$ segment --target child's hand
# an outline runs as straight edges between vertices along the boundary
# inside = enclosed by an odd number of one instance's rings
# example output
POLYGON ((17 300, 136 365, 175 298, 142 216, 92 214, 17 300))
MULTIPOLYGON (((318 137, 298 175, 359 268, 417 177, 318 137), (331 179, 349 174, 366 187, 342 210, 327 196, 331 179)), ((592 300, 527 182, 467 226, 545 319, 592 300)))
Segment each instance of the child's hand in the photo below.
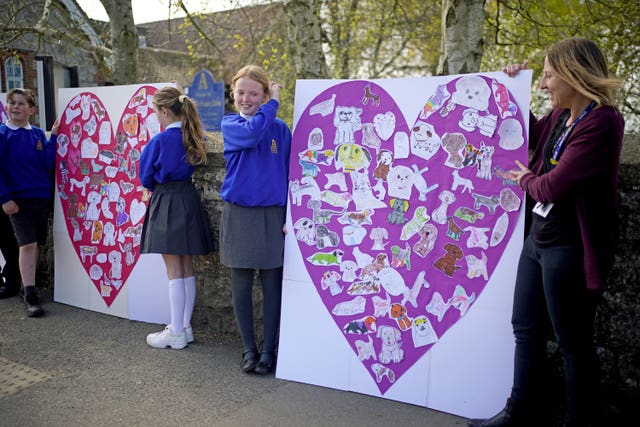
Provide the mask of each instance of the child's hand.
POLYGON ((5 202, 2 206, 3 210, 5 214, 10 215, 18 213, 19 209, 17 204, 12 200, 5 202))
POLYGON ((269 87, 269 95, 271 99, 274 99, 279 102, 280 100, 280 90, 284 88, 281 84, 271 81, 269 87))
POLYGON ((60 122, 59 124, 59 119, 56 119, 53 125, 52 124, 51 133, 53 135, 57 135, 59 130, 60 122))

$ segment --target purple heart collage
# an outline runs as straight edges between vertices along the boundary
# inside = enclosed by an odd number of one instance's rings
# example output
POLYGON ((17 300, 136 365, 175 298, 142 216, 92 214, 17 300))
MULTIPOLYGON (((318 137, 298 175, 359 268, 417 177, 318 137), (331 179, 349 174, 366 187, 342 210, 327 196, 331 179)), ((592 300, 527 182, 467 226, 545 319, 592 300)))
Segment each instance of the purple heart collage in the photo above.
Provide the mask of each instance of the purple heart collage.
POLYGON ((395 100, 380 86, 371 81, 350 81, 337 84, 321 92, 306 106, 294 130, 290 170, 290 207, 293 229, 307 271, 324 304, 340 330, 383 394, 456 323, 479 297, 500 260, 516 224, 525 194, 509 176, 516 159, 524 161, 527 155, 527 137, 522 114, 506 86, 495 79, 480 75, 463 75, 427 91, 416 88, 413 97, 419 97, 422 106, 409 126, 395 100))

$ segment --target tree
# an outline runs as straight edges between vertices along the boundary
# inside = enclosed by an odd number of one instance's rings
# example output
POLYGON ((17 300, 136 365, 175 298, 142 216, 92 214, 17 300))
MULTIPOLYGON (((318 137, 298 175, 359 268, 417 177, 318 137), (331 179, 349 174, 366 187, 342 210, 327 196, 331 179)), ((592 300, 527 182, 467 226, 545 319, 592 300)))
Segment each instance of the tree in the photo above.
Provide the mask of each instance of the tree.
POLYGON ((478 72, 483 54, 483 32, 485 0, 442 0, 442 33, 441 54, 437 74, 442 75, 478 72))
POLYGON ((288 19, 288 35, 290 40, 295 40, 292 47, 293 57, 296 67, 296 73, 299 79, 320 79, 328 77, 328 72, 325 55, 323 50, 321 32, 322 34, 320 19, 318 15, 319 7, 318 0, 284 0, 285 12, 288 19))
MULTIPOLYGON (((640 3, 621 0, 547 0, 543 2, 532 0, 498 0, 489 2, 487 6, 488 17, 484 37, 486 48, 482 63, 482 69, 496 70, 508 63, 528 59, 534 73, 535 89, 539 81, 545 53, 548 46, 561 39, 573 36, 582 36, 594 40, 601 48, 607 58, 612 73, 625 81, 618 97, 620 109, 625 117, 627 131, 637 133, 640 122, 640 109, 638 101, 640 97, 640 33, 634 30, 640 11, 640 3)), ((549 109, 544 97, 533 96, 532 101, 532 110, 541 113, 549 109)))
POLYGON ((111 48, 113 61, 113 80, 115 84, 126 84, 137 83, 138 79, 138 35, 136 27, 134 23, 131 0, 100 0, 109 16, 111 48))
POLYGON ((110 18, 110 36, 111 48, 104 45, 88 22, 86 15, 72 2, 67 2, 63 5, 56 0, 46 0, 44 3, 40 1, 4 2, 0 10, 1 31, 0 49, 6 49, 20 47, 45 53, 54 53, 63 57, 70 54, 71 48, 78 48, 94 54, 97 60, 111 75, 111 79, 117 84, 133 83, 137 81, 137 60, 138 38, 133 19, 131 0, 101 0, 110 18))

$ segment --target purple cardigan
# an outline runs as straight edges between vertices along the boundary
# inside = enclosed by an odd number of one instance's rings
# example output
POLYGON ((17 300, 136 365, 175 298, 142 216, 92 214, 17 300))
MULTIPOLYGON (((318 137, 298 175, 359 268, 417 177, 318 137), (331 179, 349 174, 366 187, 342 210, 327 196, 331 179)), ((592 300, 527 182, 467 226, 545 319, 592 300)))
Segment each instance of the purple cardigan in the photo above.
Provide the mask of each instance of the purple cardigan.
POLYGON ((588 289, 597 290, 604 289, 607 276, 613 261, 614 251, 618 236, 617 189, 619 162, 624 130, 624 119, 617 109, 608 105, 593 110, 575 126, 565 144, 565 148, 556 167, 547 174, 543 174, 543 151, 545 143, 563 109, 554 110, 539 120, 531 114, 530 148, 534 150, 530 163, 530 168, 533 173, 524 175, 520 183, 521 188, 537 202, 553 202, 572 196, 576 201, 576 211, 584 252, 584 270, 588 289))

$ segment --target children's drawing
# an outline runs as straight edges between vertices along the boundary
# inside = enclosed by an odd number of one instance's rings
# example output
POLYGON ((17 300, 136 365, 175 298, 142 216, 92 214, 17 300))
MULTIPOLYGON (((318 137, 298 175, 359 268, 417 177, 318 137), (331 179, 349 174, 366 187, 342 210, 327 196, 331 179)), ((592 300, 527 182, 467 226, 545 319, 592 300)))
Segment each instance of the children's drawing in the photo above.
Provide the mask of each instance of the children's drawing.
POLYGON ((149 104, 149 97, 157 88, 150 86, 141 86, 133 95, 118 122, 112 120, 101 101, 94 93, 84 92, 73 98, 62 112, 58 139, 57 160, 57 184, 68 233, 81 263, 108 307, 113 303, 129 276, 138 258, 142 223, 147 207, 148 198, 141 197, 140 193, 132 190, 140 186, 136 171, 140 152, 147 141, 160 130, 159 126, 150 128, 146 124, 153 124, 154 120, 148 120, 153 113, 153 106, 149 104), (100 259, 108 261, 107 265, 98 266, 100 259), (114 133, 112 127, 113 123, 117 126, 114 133))
POLYGON ((526 137, 521 108, 516 106, 506 87, 497 80, 478 74, 452 77, 429 94, 411 93, 420 109, 406 115, 384 88, 372 81, 350 81, 338 83, 319 93, 303 109, 293 133, 294 148, 290 168, 290 213, 301 260, 329 314, 382 395, 459 321, 464 321, 464 316, 482 292, 497 265, 514 230, 524 193, 506 178, 508 173, 498 174, 496 165, 514 165, 515 158, 526 163, 526 137), (310 164, 314 167, 313 176, 309 175, 310 164))

